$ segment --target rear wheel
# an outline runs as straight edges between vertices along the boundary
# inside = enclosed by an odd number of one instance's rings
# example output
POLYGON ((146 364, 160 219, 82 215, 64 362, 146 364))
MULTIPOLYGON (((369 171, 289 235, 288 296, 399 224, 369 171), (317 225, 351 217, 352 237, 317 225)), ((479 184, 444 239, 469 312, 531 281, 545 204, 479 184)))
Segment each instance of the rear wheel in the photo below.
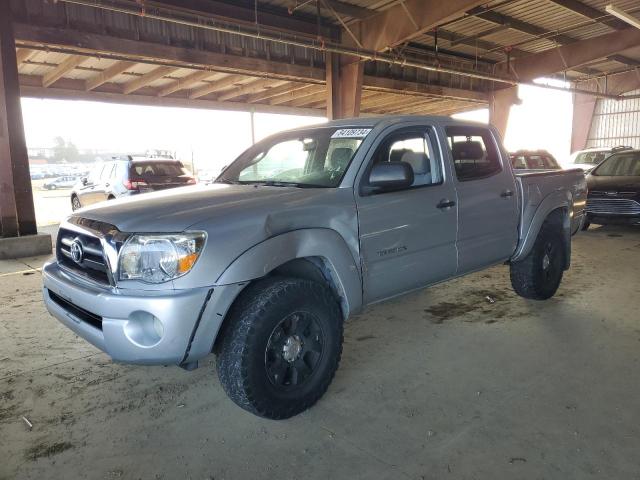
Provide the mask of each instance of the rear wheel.
POLYGON ((82 206, 80 202, 78 197, 75 195, 73 195, 71 199, 72 206, 72 210, 75 211, 81 208, 82 206))
POLYGON ((566 260, 566 256, 561 227, 550 223, 544 223, 539 233, 532 250, 522 261, 511 263, 510 276, 512 285, 517 294, 525 298, 537 300, 545 300, 551 298, 556 292, 562 279, 566 260))
POLYGON ((309 408, 317 402, 327 389, 333 378, 338 366, 342 351, 343 331, 342 315, 337 301, 331 291, 323 285, 308 280, 272 277, 258 282, 248 287, 234 305, 227 320, 218 348, 217 369, 221 384, 230 398, 243 409, 262 417, 273 419, 283 419, 291 417, 309 408))

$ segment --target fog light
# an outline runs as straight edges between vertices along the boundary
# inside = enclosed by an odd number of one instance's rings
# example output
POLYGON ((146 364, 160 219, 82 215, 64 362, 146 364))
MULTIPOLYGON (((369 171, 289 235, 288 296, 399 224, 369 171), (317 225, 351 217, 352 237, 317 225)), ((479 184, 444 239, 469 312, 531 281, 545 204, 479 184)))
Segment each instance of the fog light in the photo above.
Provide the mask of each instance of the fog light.
POLYGON ((141 311, 137 311, 130 314, 124 329, 126 335, 132 342, 141 347, 152 347, 159 343, 164 333, 164 326, 160 319, 148 312, 141 311))
POLYGON ((153 321, 153 325, 155 332, 159 338, 162 338, 164 334, 164 327, 161 321, 156 317, 154 317, 153 321))

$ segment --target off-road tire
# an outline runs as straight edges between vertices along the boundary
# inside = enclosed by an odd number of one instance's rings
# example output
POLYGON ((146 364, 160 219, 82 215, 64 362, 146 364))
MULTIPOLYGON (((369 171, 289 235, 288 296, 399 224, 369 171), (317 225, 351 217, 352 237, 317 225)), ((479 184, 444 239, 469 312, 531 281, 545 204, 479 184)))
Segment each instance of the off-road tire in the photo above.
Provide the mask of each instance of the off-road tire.
POLYGON ((510 270, 510 275, 512 286, 516 293, 522 297, 535 300, 545 300, 551 298, 556 292, 561 282, 566 262, 566 253, 562 230, 556 225, 549 223, 544 223, 539 233, 532 250, 523 260, 511 263, 510 270), (548 262, 544 260, 546 254, 548 258, 548 262), (544 268, 545 263, 549 266, 544 268))
POLYGON ((220 340, 216 346, 218 376, 227 395, 240 407, 256 415, 271 419, 286 419, 306 410, 315 404, 326 391, 336 372, 342 352, 343 332, 343 317, 337 300, 330 289, 317 282, 293 278, 271 277, 256 282, 245 289, 232 307, 221 332, 220 340), (315 322, 320 326, 323 343, 322 352, 310 374, 302 384, 288 387, 275 385, 267 372, 267 351, 274 333, 284 320, 299 313, 313 316, 315 322))
POLYGON ((580 230, 585 231, 589 229, 591 223, 589 218, 590 217, 586 216, 581 225, 580 230))

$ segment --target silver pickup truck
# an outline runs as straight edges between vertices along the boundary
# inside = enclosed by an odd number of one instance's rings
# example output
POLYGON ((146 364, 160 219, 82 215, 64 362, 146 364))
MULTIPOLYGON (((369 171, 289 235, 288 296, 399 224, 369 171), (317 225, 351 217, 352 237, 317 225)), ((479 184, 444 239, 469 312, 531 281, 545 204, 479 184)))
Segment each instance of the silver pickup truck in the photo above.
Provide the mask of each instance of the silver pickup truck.
POLYGON ((190 370, 209 353, 217 354, 217 370, 222 386, 235 403, 254 414, 275 419, 288 418, 312 406, 327 390, 341 358, 344 320, 365 306, 496 264, 510 264, 512 286, 521 297, 542 301, 554 295, 570 262, 571 236, 582 220, 587 187, 581 170, 515 174, 497 133, 490 127, 443 117, 385 117, 346 120, 277 134, 249 148, 212 183, 118 200, 77 211, 59 227, 55 258, 43 267, 43 296, 49 312, 68 327, 119 362, 146 364, 175 364, 190 370))

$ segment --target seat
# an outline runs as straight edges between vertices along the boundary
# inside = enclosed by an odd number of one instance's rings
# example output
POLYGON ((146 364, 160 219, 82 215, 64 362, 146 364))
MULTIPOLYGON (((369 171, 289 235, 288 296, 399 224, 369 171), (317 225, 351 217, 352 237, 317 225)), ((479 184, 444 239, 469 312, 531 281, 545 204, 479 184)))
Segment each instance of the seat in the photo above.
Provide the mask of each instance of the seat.
POLYGON ((354 151, 353 149, 345 147, 340 147, 334 149, 331 155, 330 162, 330 169, 334 171, 338 171, 343 172, 345 171, 353 155, 354 151))
POLYGON ((431 184, 432 180, 431 167, 429 158, 425 153, 408 150, 402 155, 401 161, 408 163, 412 167, 414 174, 414 181, 413 186, 420 185, 431 184))
POLYGON ((481 162, 485 159, 485 153, 481 142, 468 140, 466 141, 456 142, 452 144, 451 151, 453 157, 456 174, 459 178, 466 178, 472 175, 484 167, 481 162))
POLYGON ((452 148, 452 154, 454 161, 474 161, 484 159, 484 150, 482 144, 477 141, 470 141, 458 142, 453 143, 452 148))

